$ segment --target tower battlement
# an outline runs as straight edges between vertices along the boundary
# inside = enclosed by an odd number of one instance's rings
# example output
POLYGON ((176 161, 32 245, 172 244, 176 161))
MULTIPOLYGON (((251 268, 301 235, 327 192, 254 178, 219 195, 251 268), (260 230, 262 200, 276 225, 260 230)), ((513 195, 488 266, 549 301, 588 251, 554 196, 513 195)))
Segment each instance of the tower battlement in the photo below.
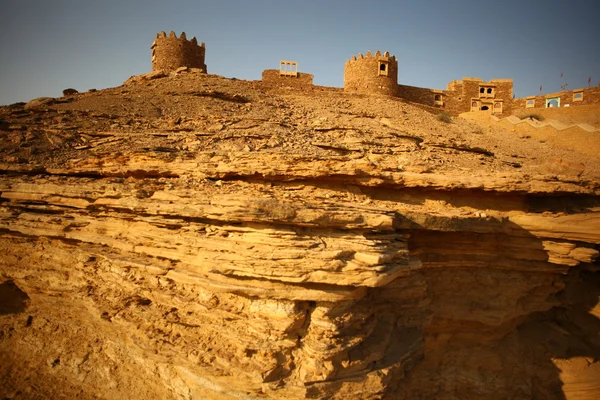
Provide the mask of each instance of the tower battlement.
POLYGON ((382 57, 388 58, 390 62, 395 62, 397 63, 396 57, 394 55, 390 55, 387 51, 382 54, 378 49, 375 54, 374 56, 369 50, 363 57, 363 53, 360 53, 356 56, 352 56, 352 58, 345 63, 349 63, 355 61, 376 58, 378 59, 382 57))
POLYGON ((178 39, 177 35, 172 30, 168 35, 162 30, 156 37, 151 47, 152 51, 152 71, 161 70, 171 71, 183 66, 191 68, 199 68, 206 72, 208 71, 205 62, 205 44, 202 42, 198 43, 197 39, 193 37, 189 41, 183 31, 178 39))
POLYGON ((398 66, 396 57, 387 52, 381 53, 378 49, 374 55, 368 50, 364 56, 360 53, 349 60, 345 63, 344 76, 344 90, 348 92, 352 92, 389 95, 393 96, 397 94, 398 88, 398 66))

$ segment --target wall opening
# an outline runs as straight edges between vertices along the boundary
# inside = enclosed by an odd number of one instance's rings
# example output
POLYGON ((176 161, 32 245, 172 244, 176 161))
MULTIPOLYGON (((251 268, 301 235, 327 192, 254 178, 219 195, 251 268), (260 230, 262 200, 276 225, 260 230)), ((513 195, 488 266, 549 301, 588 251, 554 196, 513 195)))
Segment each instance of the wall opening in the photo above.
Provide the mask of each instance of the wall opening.
POLYGON ((581 91, 579 92, 574 92, 573 95, 573 101, 583 101, 583 92, 581 91))
POLYGON ((388 76, 388 63, 384 62, 379 62, 379 69, 378 73, 379 75, 388 76))
POLYGON ((281 60, 280 63, 280 71, 279 71, 281 76, 294 76, 294 77, 298 76, 298 63, 294 61, 289 61, 281 60))
POLYGON ((560 107, 560 97, 555 97, 553 98, 547 98, 546 101, 546 108, 551 108, 560 107))
POLYGON ((494 97, 493 91, 494 93, 494 91, 492 87, 480 87, 479 90, 479 97, 482 98, 490 98, 494 97))
POLYGON ((485 110, 483 111, 488 110, 489 110, 489 107, 486 105, 485 105, 481 107, 481 110, 485 110))

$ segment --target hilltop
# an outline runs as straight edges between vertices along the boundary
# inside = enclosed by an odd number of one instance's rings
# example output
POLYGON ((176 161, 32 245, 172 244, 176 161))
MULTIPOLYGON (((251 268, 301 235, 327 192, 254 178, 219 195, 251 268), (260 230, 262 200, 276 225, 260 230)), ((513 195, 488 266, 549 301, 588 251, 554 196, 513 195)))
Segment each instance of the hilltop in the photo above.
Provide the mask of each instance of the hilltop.
POLYGON ((446 114, 433 107, 412 103, 399 97, 349 93, 341 89, 316 86, 297 87, 225 78, 181 67, 172 73, 157 71, 129 79, 121 86, 0 107, 0 252, 0 300, 0 358, 1 396, 17 399, 34 397, 208 399, 258 398, 473 399, 596 397, 600 391, 600 344, 597 339, 600 232, 600 156, 540 136, 446 114))

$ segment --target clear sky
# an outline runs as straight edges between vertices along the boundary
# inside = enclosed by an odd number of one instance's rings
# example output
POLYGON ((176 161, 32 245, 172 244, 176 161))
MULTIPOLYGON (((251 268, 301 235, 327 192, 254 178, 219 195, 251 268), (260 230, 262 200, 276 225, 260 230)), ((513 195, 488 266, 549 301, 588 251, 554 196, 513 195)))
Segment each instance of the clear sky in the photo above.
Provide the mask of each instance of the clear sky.
POLYGON ((569 89, 588 87, 588 77, 592 76, 592 86, 600 84, 600 0, 334 0, 204 0, 188 1, 166 0, 0 0, 0 104, 8 104, 43 96, 60 97, 63 89, 72 87, 80 91, 118 86, 128 78, 151 70, 151 45, 157 32, 164 31, 186 32, 188 38, 195 36, 206 44, 206 61, 209 73, 249 80, 260 79, 263 69, 277 69, 280 59, 299 61, 299 71, 314 74, 314 84, 342 87, 344 62, 353 55, 379 49, 397 55, 399 66, 399 83, 417 86, 444 89, 449 81, 467 76, 486 79, 513 77, 516 97, 538 94, 542 84, 544 94, 558 91, 565 82, 569 89))

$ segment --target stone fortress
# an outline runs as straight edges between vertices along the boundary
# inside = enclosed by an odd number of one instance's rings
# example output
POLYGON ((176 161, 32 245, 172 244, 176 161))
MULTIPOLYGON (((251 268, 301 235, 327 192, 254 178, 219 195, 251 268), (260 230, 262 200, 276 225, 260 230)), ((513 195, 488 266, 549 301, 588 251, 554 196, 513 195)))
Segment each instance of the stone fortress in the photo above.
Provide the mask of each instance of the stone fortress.
POLYGON ((206 74, 207 70, 205 62, 205 45, 202 41, 199 45, 195 36, 188 41, 184 31, 178 39, 175 33, 171 31, 168 37, 164 31, 157 34, 156 38, 151 47, 152 51, 152 70, 156 71, 160 70, 171 71, 181 67, 196 68, 203 70, 206 74))
POLYGON ((360 53, 346 62, 344 72, 344 90, 350 92, 368 93, 396 96, 398 95, 398 64, 395 57, 386 52, 382 55, 378 50, 374 56, 368 51, 365 56, 360 53))
MULTIPOLYGON (((425 106, 440 109, 456 115, 465 112, 480 111, 498 115, 511 115, 514 110, 537 107, 566 107, 600 103, 600 86, 516 99, 513 95, 513 79, 493 79, 487 82, 479 78, 465 78, 449 82, 445 90, 418 87, 398 84, 398 59, 388 52, 381 53, 378 49, 374 55, 369 51, 353 56, 345 63, 344 74, 344 91, 351 93, 392 96, 425 106)), ((207 67, 205 63, 205 44, 197 42, 195 37, 187 41, 185 32, 178 38, 172 30, 168 36, 163 32, 159 33, 152 45, 152 71, 173 71, 181 67, 196 68, 207 74, 207 67)), ((262 72, 262 81, 270 85, 300 88, 313 88, 313 75, 298 71, 298 62, 281 60, 279 70, 269 69, 262 72)))

